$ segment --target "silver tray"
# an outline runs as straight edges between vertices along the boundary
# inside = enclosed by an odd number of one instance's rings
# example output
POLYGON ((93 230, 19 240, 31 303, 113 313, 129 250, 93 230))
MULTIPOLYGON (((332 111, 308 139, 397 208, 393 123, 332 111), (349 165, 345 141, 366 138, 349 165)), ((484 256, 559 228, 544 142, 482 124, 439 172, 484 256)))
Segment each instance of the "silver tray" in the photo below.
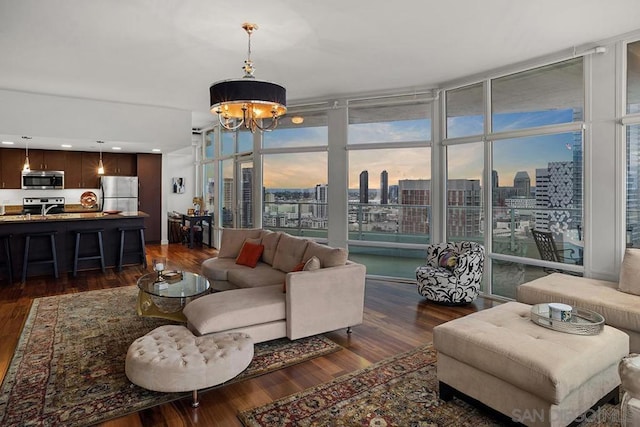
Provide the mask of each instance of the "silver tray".
POLYGON ((603 316, 590 310, 573 307, 570 320, 566 321, 557 320, 550 318, 548 303, 532 305, 531 312, 531 321, 541 326, 554 330, 567 333, 582 335, 597 335, 603 330, 605 321, 603 316))

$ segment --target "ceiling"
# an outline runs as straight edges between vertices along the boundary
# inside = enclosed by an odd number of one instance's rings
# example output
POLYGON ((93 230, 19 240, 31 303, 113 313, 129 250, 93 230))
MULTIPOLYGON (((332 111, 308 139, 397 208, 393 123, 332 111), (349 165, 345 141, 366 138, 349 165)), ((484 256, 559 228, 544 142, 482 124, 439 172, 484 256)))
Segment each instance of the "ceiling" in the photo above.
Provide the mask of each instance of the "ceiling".
MULTIPOLYGON (((203 128, 214 122, 208 110, 208 88, 213 81, 242 77, 242 66, 247 54, 247 37, 240 24, 254 21, 260 26, 251 39, 256 78, 277 82, 287 88, 288 105, 365 93, 382 93, 398 89, 416 91, 436 87, 446 82, 640 29, 640 2, 636 0, 547 0, 525 1, 501 0, 402 0, 391 3, 379 0, 325 0, 321 2, 286 0, 227 2, 212 0, 0 0, 0 89, 175 108, 192 112, 192 127, 203 128)), ((95 150, 95 141, 81 142, 73 148, 95 150)), ((58 146, 37 147, 40 141, 29 142, 32 148, 58 148, 58 146)), ((135 141, 123 151, 136 151, 135 141)))

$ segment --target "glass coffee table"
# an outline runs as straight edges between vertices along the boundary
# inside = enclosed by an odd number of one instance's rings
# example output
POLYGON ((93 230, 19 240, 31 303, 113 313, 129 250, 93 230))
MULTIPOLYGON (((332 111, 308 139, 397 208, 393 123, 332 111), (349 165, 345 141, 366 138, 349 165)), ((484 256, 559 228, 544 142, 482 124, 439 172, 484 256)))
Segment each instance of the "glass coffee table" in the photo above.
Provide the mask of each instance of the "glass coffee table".
POLYGON ((604 329, 605 320, 603 316, 593 311, 576 307, 572 307, 570 319, 565 321, 553 319, 550 316, 548 303, 539 304, 533 305, 531 309, 531 321, 541 326, 554 330, 567 333, 582 335, 597 335, 604 329))
POLYGON ((210 284, 205 277, 194 273, 181 271, 166 271, 161 275, 154 273, 145 274, 138 279, 137 284, 139 289, 137 313, 141 316, 162 318, 187 323, 182 310, 187 303, 210 292, 210 284))

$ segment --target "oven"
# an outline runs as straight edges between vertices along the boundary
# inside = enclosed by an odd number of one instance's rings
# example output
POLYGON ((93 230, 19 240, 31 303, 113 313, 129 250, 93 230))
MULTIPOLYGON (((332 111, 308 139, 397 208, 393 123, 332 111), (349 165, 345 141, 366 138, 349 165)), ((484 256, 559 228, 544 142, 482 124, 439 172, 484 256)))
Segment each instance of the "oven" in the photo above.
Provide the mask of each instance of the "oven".
POLYGON ((48 214, 63 213, 64 209, 65 201, 64 197, 31 197, 27 198, 23 198, 23 214, 30 214, 37 215, 48 214))

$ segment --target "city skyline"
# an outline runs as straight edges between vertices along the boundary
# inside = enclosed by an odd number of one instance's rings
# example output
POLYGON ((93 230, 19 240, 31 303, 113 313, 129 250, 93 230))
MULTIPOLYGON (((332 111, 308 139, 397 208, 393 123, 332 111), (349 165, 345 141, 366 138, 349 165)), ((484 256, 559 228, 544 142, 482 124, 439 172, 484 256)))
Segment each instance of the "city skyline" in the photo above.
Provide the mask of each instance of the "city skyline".
MULTIPOLYGON (((311 188, 319 182, 327 182, 327 155, 326 150, 327 142, 326 126, 277 130, 265 136, 265 148, 306 147, 319 146, 319 152, 280 154, 265 154, 264 183, 267 188, 311 188)), ((526 171, 530 177, 535 177, 535 170, 550 161, 570 161, 576 137, 575 133, 567 133, 494 141, 493 168, 498 170, 505 181, 511 182, 518 171, 526 171)), ((370 179, 377 180, 383 170, 387 170, 389 183, 405 179, 431 179, 431 147, 410 148, 354 149, 349 151, 348 187, 353 189, 359 185, 359 173, 365 169, 369 171, 370 179)), ((355 146, 364 143, 427 140, 430 134, 430 120, 415 120, 349 125, 349 143, 355 146)), ((447 164, 449 177, 483 180, 483 143, 474 143, 450 146, 447 164)), ((495 116, 495 125, 503 131, 572 121, 573 109, 502 114, 495 116)), ((456 117, 452 126, 462 128, 473 127, 478 116, 456 117)), ((378 184, 370 181, 369 188, 375 188, 378 184)))

